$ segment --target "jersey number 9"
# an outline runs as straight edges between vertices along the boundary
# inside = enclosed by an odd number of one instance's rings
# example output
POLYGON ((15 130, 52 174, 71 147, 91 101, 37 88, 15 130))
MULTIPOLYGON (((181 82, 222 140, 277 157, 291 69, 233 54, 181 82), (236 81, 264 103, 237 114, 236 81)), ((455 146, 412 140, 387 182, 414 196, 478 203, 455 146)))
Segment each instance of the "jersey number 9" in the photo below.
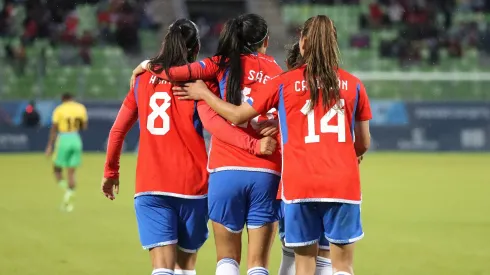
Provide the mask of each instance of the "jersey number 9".
POLYGON ((170 118, 166 111, 170 106, 170 102, 171 98, 167 92, 156 92, 150 97, 149 104, 152 111, 149 115, 147 119, 147 124, 146 126, 149 132, 153 135, 165 135, 170 129, 170 118), (159 128, 155 127, 155 121, 159 116, 163 122, 162 127, 159 128), (157 100, 162 100, 164 101, 162 105, 158 105, 157 100))

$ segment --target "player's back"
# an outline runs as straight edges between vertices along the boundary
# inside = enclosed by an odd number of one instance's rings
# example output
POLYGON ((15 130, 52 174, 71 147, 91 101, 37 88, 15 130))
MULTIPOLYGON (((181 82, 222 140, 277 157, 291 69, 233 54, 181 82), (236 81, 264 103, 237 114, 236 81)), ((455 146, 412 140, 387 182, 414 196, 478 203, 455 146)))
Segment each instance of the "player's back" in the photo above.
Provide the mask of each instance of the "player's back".
POLYGON ((207 157, 204 139, 202 135, 202 126, 197 113, 195 101, 181 101, 173 96, 171 83, 161 80, 149 73, 143 73, 136 81, 134 89, 134 96, 137 104, 140 129, 140 137, 136 181, 136 195, 149 194, 158 194, 189 198, 204 197, 207 193, 207 184, 208 174, 206 170, 207 157))
POLYGON ((54 109, 53 114, 53 121, 58 124, 58 131, 62 133, 65 132, 77 132, 82 129, 83 124, 87 122, 87 112, 85 106, 82 104, 72 100, 64 102, 54 109))
POLYGON ((325 201, 360 201, 360 184, 358 164, 354 146, 354 122, 361 117, 359 105, 359 99, 367 101, 364 87, 359 79, 340 68, 337 73, 339 79, 340 95, 340 101, 334 106, 323 109, 321 93, 319 97, 319 102, 310 112, 310 93, 303 75, 305 66, 281 75, 283 86, 279 88, 282 101, 279 105, 279 110, 283 140, 283 181, 293 180, 293 188, 288 188, 284 195, 287 200, 293 200, 301 198, 320 198, 325 201), (308 185, 310 188, 303 188, 302 185, 308 185))
MULTIPOLYGON (((211 151, 210 149, 209 167, 211 171, 226 170, 240 170, 261 171, 279 174, 281 170, 281 158, 279 153, 277 152, 270 156, 255 156, 244 150, 228 144, 218 139, 213 137, 211 151)), ((259 53, 245 54, 241 56, 242 66, 242 92, 241 90, 243 103, 250 99, 248 96, 253 89, 263 85, 282 72, 281 68, 275 61, 273 57, 259 53)), ((263 122, 270 119, 277 119, 277 114, 274 109, 268 113, 262 114, 254 118, 247 122, 237 126, 254 138, 260 138, 256 131, 259 127, 259 123, 263 122)), ((227 78, 229 71, 226 69, 218 72, 218 78, 221 98, 226 99, 226 88, 227 78)), ((215 56, 211 60, 217 64, 220 58, 215 56)), ((209 62, 209 59, 204 61, 209 62)))

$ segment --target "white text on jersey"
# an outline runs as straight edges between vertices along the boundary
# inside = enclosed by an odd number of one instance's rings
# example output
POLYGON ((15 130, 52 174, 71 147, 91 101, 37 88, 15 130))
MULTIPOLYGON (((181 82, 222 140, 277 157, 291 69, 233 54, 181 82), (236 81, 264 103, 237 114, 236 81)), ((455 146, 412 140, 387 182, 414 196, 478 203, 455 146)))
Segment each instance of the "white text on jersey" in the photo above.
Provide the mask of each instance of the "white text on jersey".
MULTIPOLYGON (((302 80, 304 81, 295 81, 294 85, 296 93, 297 92, 302 92, 306 90, 307 90, 307 84, 306 80, 302 80)), ((345 80, 338 79, 338 84, 342 91, 343 90, 348 90, 348 82, 349 81, 345 80)))
POLYGON ((254 80, 259 82, 263 84, 266 84, 267 80, 271 79, 272 78, 267 75, 263 75, 265 74, 261 71, 257 72, 253 70, 250 70, 248 80, 254 80))

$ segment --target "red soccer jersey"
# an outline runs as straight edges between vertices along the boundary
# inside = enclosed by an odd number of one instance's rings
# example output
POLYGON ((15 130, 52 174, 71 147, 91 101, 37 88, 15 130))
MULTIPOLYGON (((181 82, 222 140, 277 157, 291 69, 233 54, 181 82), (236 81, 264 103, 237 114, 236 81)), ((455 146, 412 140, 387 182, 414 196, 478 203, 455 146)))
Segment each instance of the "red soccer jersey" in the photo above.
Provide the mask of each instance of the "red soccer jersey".
POLYGON ((320 96, 319 104, 310 112, 309 107, 310 94, 307 88, 307 84, 303 76, 305 65, 279 76, 258 90, 252 90, 250 97, 253 101, 249 101, 255 110, 259 113, 274 107, 278 108, 282 140, 283 167, 282 174, 282 198, 288 203, 315 201, 352 203, 356 204, 361 202, 361 194, 359 168, 354 146, 354 125, 356 121, 370 120, 372 116, 367 95, 364 86, 360 80, 351 74, 341 69, 338 70, 339 85, 341 89, 340 95, 341 99, 336 108, 323 109, 320 96))
MULTIPOLYGON (((281 170, 281 157, 278 151, 270 156, 255 156, 244 150, 229 144, 218 139, 213 136, 211 139, 211 146, 208 167, 210 172, 214 172, 226 170, 235 170, 258 171, 271 173, 279 175, 281 170)), ((258 53, 242 55, 242 66, 243 70, 242 87, 242 98, 244 103, 250 100, 248 96, 252 90, 255 90, 271 81, 271 79, 283 71, 271 56, 258 53)), ((226 98, 226 87, 228 70, 220 70, 218 65, 219 61, 219 56, 204 59, 204 60, 187 65, 171 68, 169 72, 171 79, 177 81, 184 81, 192 79, 214 80, 219 82, 219 96, 224 99, 226 98)), ((259 128, 258 123, 270 119, 277 119, 277 111, 271 107, 270 109, 263 110, 259 116, 241 125, 237 126, 254 138, 260 138, 255 129, 259 128)), ((169 78, 164 71, 163 73, 157 75, 163 78, 168 79, 169 78)))
POLYGON ((148 194, 166 195, 185 198, 201 198, 206 196, 207 190, 208 173, 206 169, 207 157, 204 139, 202 135, 202 129, 196 107, 196 101, 180 101, 173 96, 171 83, 163 80, 159 81, 157 77, 148 72, 143 74, 137 78, 133 93, 129 93, 123 104, 130 109, 137 108, 140 126, 140 136, 136 177, 136 196, 148 194))

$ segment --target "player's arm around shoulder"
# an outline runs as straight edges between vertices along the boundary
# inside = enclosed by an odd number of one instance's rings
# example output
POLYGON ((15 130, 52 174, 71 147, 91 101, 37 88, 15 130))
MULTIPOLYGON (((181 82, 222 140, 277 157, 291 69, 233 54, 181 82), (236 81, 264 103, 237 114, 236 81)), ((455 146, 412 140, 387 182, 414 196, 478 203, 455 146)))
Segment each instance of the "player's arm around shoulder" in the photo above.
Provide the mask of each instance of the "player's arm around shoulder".
POLYGON ((255 111, 253 107, 248 104, 242 104, 238 106, 229 103, 222 100, 211 91, 208 88, 204 82, 200 80, 193 83, 187 83, 181 87, 176 86, 172 87, 174 95, 178 97, 179 100, 203 100, 214 110, 223 117, 234 124, 240 124, 245 122, 253 117, 258 115, 259 113, 255 111))

